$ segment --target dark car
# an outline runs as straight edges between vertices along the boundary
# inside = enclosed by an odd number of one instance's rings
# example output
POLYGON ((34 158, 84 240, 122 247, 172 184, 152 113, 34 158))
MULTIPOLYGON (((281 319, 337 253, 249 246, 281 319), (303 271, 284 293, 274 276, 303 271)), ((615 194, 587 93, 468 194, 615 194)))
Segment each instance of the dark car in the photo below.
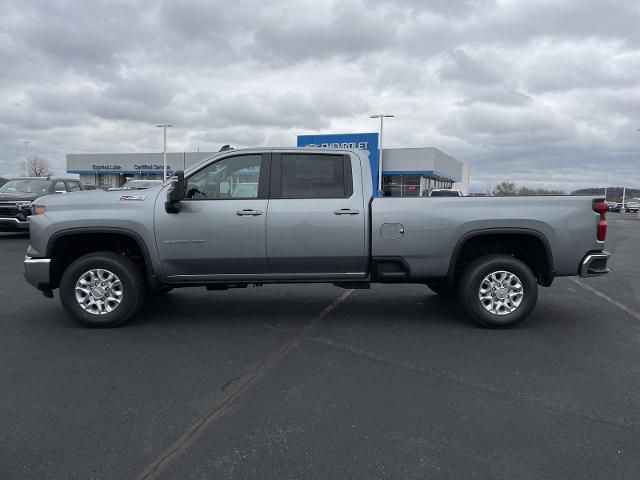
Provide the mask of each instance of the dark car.
POLYGON ((38 198, 49 194, 64 193, 83 190, 81 183, 76 179, 29 177, 10 179, 0 187, 0 232, 28 231, 29 225, 29 217, 31 213, 31 204, 38 198))

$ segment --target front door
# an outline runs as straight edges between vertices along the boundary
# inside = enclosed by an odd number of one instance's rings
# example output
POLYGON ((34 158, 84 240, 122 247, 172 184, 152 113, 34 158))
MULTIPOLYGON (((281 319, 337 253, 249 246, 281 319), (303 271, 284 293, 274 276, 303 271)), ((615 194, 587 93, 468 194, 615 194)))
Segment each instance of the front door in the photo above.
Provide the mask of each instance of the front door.
POLYGON ((176 214, 166 213, 162 197, 156 202, 156 241, 166 275, 171 279, 185 282, 207 280, 241 280, 243 275, 267 274, 266 248, 265 243, 270 154, 244 154, 224 157, 205 166, 186 178, 186 198, 180 202, 180 211, 176 214))
POLYGON ((359 165, 352 166, 349 154, 287 153, 278 154, 274 153, 271 172, 271 193, 267 221, 267 253, 270 273, 280 276, 298 276, 312 278, 363 278, 367 269, 368 257, 366 253, 366 214, 361 185, 362 180, 359 165))

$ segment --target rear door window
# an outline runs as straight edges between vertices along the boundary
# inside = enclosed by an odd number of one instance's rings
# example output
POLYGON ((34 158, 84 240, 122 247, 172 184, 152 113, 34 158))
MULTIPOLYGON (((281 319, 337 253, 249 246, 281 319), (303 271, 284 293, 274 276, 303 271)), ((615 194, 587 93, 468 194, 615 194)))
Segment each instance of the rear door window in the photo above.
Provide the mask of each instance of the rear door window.
POLYGON ((296 154, 282 153, 279 162, 280 172, 274 172, 277 177, 274 190, 274 196, 281 198, 341 198, 350 197, 352 190, 351 167, 349 157, 344 155, 304 154, 296 154))
POLYGON ((68 191, 71 192, 76 191, 80 191, 81 189, 79 182, 69 181, 65 183, 67 183, 68 191))

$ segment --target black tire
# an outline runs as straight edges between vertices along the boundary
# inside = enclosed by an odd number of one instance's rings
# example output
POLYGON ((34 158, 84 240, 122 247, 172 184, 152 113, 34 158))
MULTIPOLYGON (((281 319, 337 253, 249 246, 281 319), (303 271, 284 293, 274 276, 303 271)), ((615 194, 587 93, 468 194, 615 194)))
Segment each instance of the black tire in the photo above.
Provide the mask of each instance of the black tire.
MULTIPOLYGON (((65 309, 73 318, 84 326, 93 327, 114 327, 122 324, 131 318, 142 306, 145 296, 145 284, 142 270, 138 264, 123 255, 109 251, 102 251, 91 253, 77 259, 67 267, 62 276, 59 289, 59 293, 62 304, 65 309), (104 301, 113 310, 99 314, 89 311, 81 306, 76 296, 76 285, 85 274, 99 269, 111 272, 119 281, 118 291, 121 296, 120 302, 114 308, 115 302, 104 301)), ((87 288, 91 292, 89 302, 94 300, 94 292, 93 288, 87 288)), ((97 277, 88 275, 83 279, 87 281, 97 277)), ((77 294, 83 296, 82 291, 77 294)), ((95 310, 101 310, 97 306, 95 310)), ((104 289, 97 292, 102 293, 104 289)))
POLYGON ((444 281, 442 282, 431 282, 426 284, 429 289, 438 295, 444 297, 450 297, 454 295, 454 290, 444 281))
POLYGON ((536 278, 530 268, 523 262, 513 257, 506 255, 486 255, 475 260, 467 266, 461 276, 459 290, 459 300, 471 317, 481 325, 490 328, 507 328, 512 327, 526 319, 536 305, 538 294, 538 287, 536 278), (494 272, 508 272, 517 278, 499 274, 492 278, 488 276, 494 272), (491 297, 480 300, 481 288, 491 297), (495 291, 490 285, 505 285, 495 291), (522 287, 520 291, 518 284, 522 287))

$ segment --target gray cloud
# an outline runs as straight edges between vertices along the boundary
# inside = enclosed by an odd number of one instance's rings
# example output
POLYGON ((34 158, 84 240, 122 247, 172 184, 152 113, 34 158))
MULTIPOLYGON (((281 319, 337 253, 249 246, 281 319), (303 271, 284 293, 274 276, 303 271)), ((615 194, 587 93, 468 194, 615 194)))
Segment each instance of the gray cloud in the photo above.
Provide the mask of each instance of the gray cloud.
POLYGON ((15 173, 23 151, 22 138, 31 140, 30 151, 51 159, 57 171, 63 172, 65 152, 159 151, 162 137, 155 125, 166 120, 176 126, 169 132, 169 148, 177 152, 191 149, 214 150, 226 142, 239 146, 294 144, 296 133, 376 130, 368 115, 376 110, 397 114, 384 131, 387 146, 436 146, 470 162, 472 183, 477 187, 509 179, 539 185, 575 188, 603 182, 640 186, 640 39, 640 4, 621 0, 558 0, 545 2, 477 0, 397 0, 349 0, 325 2, 284 0, 274 2, 206 0, 153 2, 149 0, 81 1, 8 0, 0 4, 0 175, 15 173))

